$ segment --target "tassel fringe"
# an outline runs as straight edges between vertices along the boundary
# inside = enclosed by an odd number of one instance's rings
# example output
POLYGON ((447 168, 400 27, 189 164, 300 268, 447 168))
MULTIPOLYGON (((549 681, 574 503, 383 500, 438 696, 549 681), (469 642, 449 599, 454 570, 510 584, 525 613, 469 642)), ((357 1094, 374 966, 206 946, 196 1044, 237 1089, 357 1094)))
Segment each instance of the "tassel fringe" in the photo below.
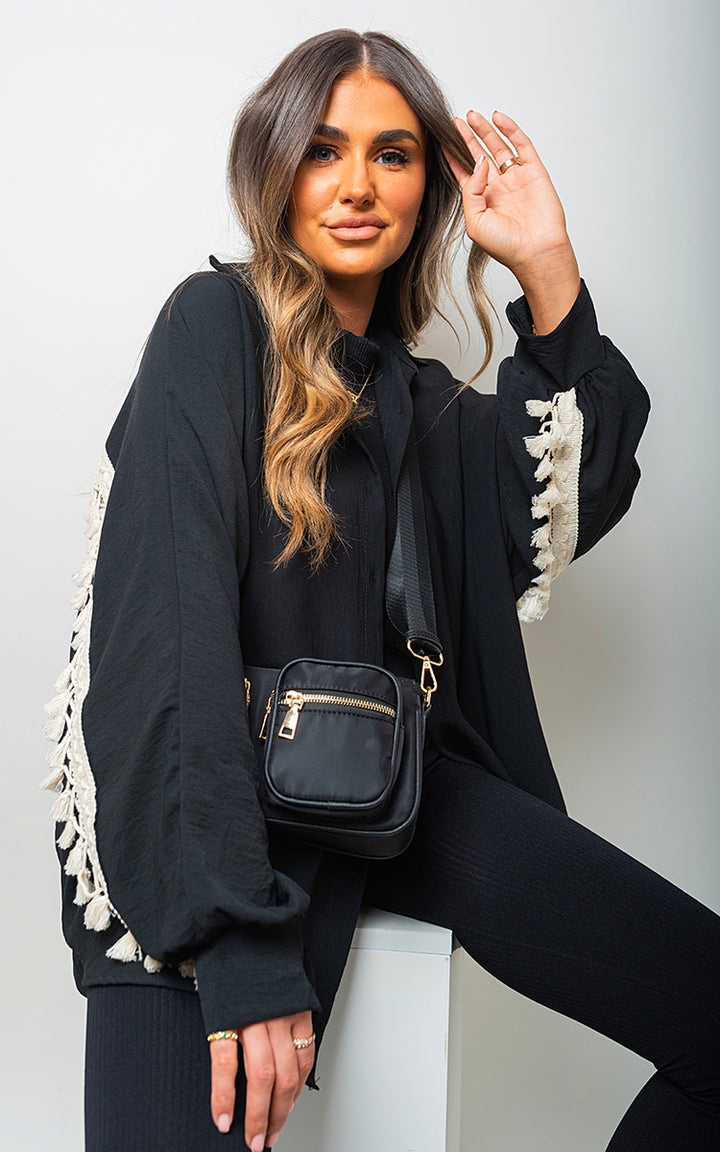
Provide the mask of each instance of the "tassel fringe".
POLYGON ((538 550, 534 562, 539 572, 518 602, 517 607, 520 622, 533 622, 543 618, 549 606, 551 582, 572 560, 577 545, 579 480, 582 445, 583 420, 574 389, 558 393, 550 401, 526 400, 526 413, 543 421, 537 435, 524 438, 527 453, 539 462, 533 476, 540 483, 547 482, 543 491, 531 498, 531 514, 534 519, 547 521, 532 533, 531 545, 538 550))
MULTIPOLYGON (((146 970, 152 973, 159 971, 164 964, 144 954, 134 936, 110 901, 95 838, 96 799, 94 781, 81 728, 81 710, 90 682, 89 651, 93 601, 93 582, 105 510, 114 474, 112 463, 104 453, 93 488, 87 518, 88 553, 86 560, 73 577, 77 588, 71 601, 77 612, 71 640, 71 659, 55 683, 56 696, 44 708, 49 718, 44 726, 45 735, 55 743, 48 756, 51 770, 42 782, 41 788, 59 793, 52 807, 52 819, 64 826, 56 841, 60 848, 69 852, 64 864, 65 873, 76 878, 75 905, 85 906, 84 923, 88 930, 103 932, 118 920, 128 931, 105 953, 108 957, 124 963, 142 961, 146 970)), ((194 969, 183 974, 193 976, 194 969)))

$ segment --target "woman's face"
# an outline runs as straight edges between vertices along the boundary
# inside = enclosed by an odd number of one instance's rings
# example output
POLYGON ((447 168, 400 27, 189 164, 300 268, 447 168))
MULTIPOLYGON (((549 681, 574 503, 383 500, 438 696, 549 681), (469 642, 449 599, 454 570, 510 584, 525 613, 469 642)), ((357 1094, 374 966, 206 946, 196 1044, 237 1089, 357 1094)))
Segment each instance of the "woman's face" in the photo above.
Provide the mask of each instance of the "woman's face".
POLYGON ((354 281, 379 284, 383 272, 403 254, 414 234, 425 187, 425 134, 422 125, 400 92, 390 83, 359 71, 336 81, 307 154, 297 169, 289 200, 287 222, 292 239, 324 270, 329 286, 341 280, 346 291, 354 281))

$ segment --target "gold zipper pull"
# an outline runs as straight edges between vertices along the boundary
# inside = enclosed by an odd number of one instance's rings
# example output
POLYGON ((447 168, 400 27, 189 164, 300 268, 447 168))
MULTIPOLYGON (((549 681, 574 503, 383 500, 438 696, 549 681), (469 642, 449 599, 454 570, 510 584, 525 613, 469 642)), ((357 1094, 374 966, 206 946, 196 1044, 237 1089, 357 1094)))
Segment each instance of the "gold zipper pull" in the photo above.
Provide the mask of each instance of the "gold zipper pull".
POLYGON ((260 739, 266 739, 266 729, 268 717, 271 709, 272 700, 274 695, 274 690, 272 691, 267 701, 265 711, 259 736, 260 739))
POLYGON ((290 740, 294 739, 300 711, 304 703, 304 698, 302 693, 295 691, 286 692, 282 702, 289 707, 278 733, 279 736, 290 740))

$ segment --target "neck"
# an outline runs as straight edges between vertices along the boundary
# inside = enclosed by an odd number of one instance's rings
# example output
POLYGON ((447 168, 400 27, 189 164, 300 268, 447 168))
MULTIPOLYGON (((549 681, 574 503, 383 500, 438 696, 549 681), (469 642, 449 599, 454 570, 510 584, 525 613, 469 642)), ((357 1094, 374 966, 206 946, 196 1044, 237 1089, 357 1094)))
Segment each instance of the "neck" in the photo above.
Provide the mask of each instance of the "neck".
POLYGON ((328 280, 326 284, 326 297, 336 311, 341 326, 356 335, 361 336, 365 335, 375 303, 380 285, 381 275, 361 280, 328 280))

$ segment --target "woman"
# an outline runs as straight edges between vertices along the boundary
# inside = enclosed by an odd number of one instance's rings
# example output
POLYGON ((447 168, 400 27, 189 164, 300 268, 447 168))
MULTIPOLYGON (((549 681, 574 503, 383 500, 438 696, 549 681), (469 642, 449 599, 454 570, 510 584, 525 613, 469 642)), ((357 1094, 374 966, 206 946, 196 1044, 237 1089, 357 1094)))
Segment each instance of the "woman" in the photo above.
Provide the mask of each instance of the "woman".
POLYGON ((639 475, 633 454, 647 416, 647 397, 626 359, 598 332, 553 186, 530 141, 506 114, 452 121, 432 78, 406 48, 383 35, 342 30, 301 43, 249 101, 237 119, 230 158, 230 185, 253 252, 247 263, 193 276, 174 293, 153 329, 135 382, 108 438, 90 516, 90 557, 80 574, 73 653, 51 710, 52 769, 64 886, 64 931, 74 953, 77 985, 88 998, 86 1109, 88 1150, 272 1147, 314 1066, 361 902, 447 925, 476 960, 515 988, 611 1036, 655 1062, 658 1071, 627 1112, 609 1145, 614 1152, 718 1148, 720 1108, 716 1069, 718 1007, 711 991, 719 932, 717 916, 567 817, 534 707, 518 622, 543 616, 554 576, 607 532, 627 510, 639 475), (243 669, 248 666, 280 667, 297 656, 378 663, 412 676, 411 659, 385 616, 383 577, 394 534, 395 489, 412 417, 415 421, 437 615, 446 658, 427 729, 423 802, 415 839, 401 857, 374 863, 293 844, 265 827, 255 788, 255 750, 248 724, 243 669), (497 398, 458 388, 442 364, 413 358, 407 349, 431 316, 458 221, 473 243, 468 266, 471 297, 490 351, 490 329, 480 274, 488 256, 511 268, 524 295, 507 310, 519 344, 499 372, 497 398))

